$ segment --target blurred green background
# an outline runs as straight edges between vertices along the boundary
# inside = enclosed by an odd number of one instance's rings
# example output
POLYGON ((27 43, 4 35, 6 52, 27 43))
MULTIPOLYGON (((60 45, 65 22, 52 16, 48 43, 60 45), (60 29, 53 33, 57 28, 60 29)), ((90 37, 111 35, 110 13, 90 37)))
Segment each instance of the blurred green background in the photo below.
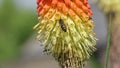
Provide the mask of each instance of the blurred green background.
POLYGON ((36 15, 33 11, 26 9, 24 9, 24 10, 17 7, 16 6, 14 2, 12 1, 14 0, 4 0, 0 2, 3 2, 1 3, 0 4, 0 61, 11 59, 19 57, 20 51, 20 49, 22 45, 28 38, 29 37, 32 35, 33 31, 32 27, 37 23, 37 19, 36 15))

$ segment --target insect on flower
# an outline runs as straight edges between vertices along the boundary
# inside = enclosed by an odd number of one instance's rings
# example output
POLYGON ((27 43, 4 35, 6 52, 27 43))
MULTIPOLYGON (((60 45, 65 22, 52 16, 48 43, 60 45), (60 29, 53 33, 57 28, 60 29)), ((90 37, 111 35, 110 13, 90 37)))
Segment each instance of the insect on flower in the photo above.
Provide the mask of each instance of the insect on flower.
POLYGON ((65 25, 63 20, 61 19, 60 18, 59 23, 60 25, 62 30, 65 32, 67 31, 66 25, 65 25))

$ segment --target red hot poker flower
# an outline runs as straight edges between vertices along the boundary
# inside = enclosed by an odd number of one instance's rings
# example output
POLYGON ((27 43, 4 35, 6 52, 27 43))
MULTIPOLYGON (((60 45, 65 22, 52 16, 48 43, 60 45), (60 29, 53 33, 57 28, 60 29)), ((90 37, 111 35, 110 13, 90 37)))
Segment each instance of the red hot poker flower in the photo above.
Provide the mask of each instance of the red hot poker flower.
POLYGON ((34 28, 38 30, 38 34, 37 39, 41 41, 39 42, 42 42, 45 48, 45 50, 48 54, 52 54, 55 58, 60 64, 62 68, 82 68, 83 66, 84 61, 90 58, 90 56, 95 50, 94 45, 95 47, 96 41, 96 40, 94 36, 93 27, 94 27, 93 22, 91 18, 92 12, 90 9, 90 5, 89 5, 87 0, 37 0, 37 4, 38 6, 37 11, 39 16, 38 18, 39 22, 34 28))

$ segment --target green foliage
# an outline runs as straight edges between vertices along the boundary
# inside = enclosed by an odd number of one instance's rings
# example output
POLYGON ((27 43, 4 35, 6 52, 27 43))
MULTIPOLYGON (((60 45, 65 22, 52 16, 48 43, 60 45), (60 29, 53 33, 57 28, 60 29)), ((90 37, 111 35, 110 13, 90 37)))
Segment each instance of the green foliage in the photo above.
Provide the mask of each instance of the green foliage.
POLYGON ((89 68, 101 68, 101 66, 97 58, 95 57, 97 56, 92 56, 91 58, 90 65, 91 67, 89 68))
POLYGON ((18 54, 19 56, 19 51, 21 46, 29 36, 33 33, 32 26, 34 26, 34 25, 37 20, 34 13, 31 11, 24 10, 24 11, 21 9, 22 10, 18 9, 21 11, 18 11, 16 5, 15 6, 12 0, 3 0, 2 6, 0 8, 0 61, 3 60, 9 59, 11 58, 15 58, 18 54))

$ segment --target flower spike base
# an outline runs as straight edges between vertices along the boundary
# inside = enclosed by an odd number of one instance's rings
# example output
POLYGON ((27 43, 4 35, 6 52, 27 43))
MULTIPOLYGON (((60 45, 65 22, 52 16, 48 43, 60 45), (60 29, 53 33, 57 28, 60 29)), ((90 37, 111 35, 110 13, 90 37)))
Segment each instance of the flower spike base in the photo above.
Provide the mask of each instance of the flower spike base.
POLYGON ((37 11, 39 16, 38 19, 39 20, 38 24, 33 28, 38 30, 38 34, 37 38, 42 44, 43 42, 44 47, 44 51, 49 54, 52 54, 59 63, 62 68, 83 68, 84 61, 88 59, 89 59, 92 54, 96 49, 95 48, 96 40, 94 36, 95 35, 93 31, 93 26, 94 28, 93 22, 90 16, 92 15, 92 13, 90 9, 90 5, 89 5, 87 0, 37 0, 37 6, 38 4, 37 11))

